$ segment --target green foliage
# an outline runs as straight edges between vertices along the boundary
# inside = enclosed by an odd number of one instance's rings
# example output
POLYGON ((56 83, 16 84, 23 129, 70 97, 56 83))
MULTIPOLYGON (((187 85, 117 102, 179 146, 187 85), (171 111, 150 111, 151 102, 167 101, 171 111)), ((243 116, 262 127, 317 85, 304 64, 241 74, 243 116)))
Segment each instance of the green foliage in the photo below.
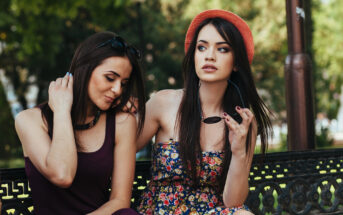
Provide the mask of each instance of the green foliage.
MULTIPOLYGON (((178 88, 182 87, 181 63, 184 55, 184 39, 187 28, 192 18, 198 13, 206 9, 219 8, 233 11, 245 19, 252 30, 255 44, 255 54, 252 67, 256 85, 263 99, 276 115, 276 121, 282 122, 286 120, 284 68, 284 62, 288 51, 287 44, 286 11, 284 2, 268 0, 188 0, 184 1, 152 0, 141 1, 137 0, 109 0, 95 1, 77 0, 73 1, 63 0, 56 2, 44 0, 0 0, 0 65, 14 84, 20 101, 25 106, 24 94, 28 85, 27 77, 32 74, 36 76, 39 89, 39 103, 47 99, 47 87, 50 81, 64 74, 68 69, 73 53, 80 42, 93 33, 105 30, 114 31, 142 50, 143 54, 142 64, 145 72, 147 92, 148 95, 157 90, 169 88, 178 88)), ((308 48, 314 58, 315 65, 314 72, 316 108, 318 112, 326 112, 330 118, 335 118, 339 106, 338 95, 342 82, 343 54, 341 50, 343 42, 343 25, 339 18, 343 12, 343 1, 337 0, 322 1, 318 0, 312 0, 313 34, 313 47, 308 48)), ((1 120, 8 121, 10 115, 8 111, 1 111, 1 120)), ((13 125, 0 129, 13 129, 13 125)), ((15 134, 12 130, 8 135, 15 134)))
POLYGON ((280 146, 279 151, 287 151, 288 147, 287 142, 287 134, 284 133, 280 133, 280 146))
MULTIPOLYGON (((319 130, 319 131, 316 132, 316 148, 325 148, 332 147, 334 142, 328 127, 325 127, 321 126, 319 130)), ((280 133, 280 141, 279 146, 276 151, 287 151, 288 146, 287 145, 287 134, 283 133, 280 133)), ((269 150, 268 150, 269 152, 271 151, 269 150)))
MULTIPOLYGON (((0 31, 5 35, 6 49, 0 62, 6 66, 5 70, 14 82, 20 100, 24 103, 23 94, 27 86, 26 82, 20 78, 20 68, 27 68, 30 74, 37 75, 40 89, 39 100, 40 102, 46 99, 46 91, 49 81, 63 74, 67 71, 73 52, 78 44, 88 36, 96 31, 107 30, 115 31, 137 46, 143 51, 145 59, 143 65, 146 72, 147 90, 149 94, 154 91, 166 88, 177 88, 182 87, 181 63, 184 55, 183 50, 184 37, 190 20, 200 11, 211 8, 220 8, 234 11, 247 21, 253 32, 256 50, 253 65, 253 71, 257 86, 267 104, 277 113, 281 113, 285 111, 284 92, 283 65, 287 50, 285 15, 285 5, 275 1, 259 0, 237 0, 228 2, 224 0, 200 1, 191 0, 185 1, 178 0, 172 2, 164 0, 134 1, 114 1, 108 0, 100 1, 87 1, 83 0, 73 1, 64 0, 54 3, 43 0, 5 0, 1 3, 4 9, 0 13, 0 17, 6 17, 7 22, 0 23, 0 31)), ((276 117, 284 119, 284 115, 276 117)))
POLYGON ((174 2, 173 4, 166 3, 162 4, 157 0, 151 0, 142 5, 142 16, 145 18, 142 20, 143 26, 144 38, 142 39, 145 46, 143 50, 145 54, 145 66, 147 83, 147 89, 148 93, 161 89, 172 88, 178 88, 182 87, 182 82, 181 63, 184 55, 183 50, 183 46, 184 38, 188 22, 187 24, 182 18, 183 8, 187 1, 174 2), (149 24, 154 22, 154 25, 149 24))
POLYGON ((315 60, 317 66, 315 76, 316 96, 316 100, 318 112, 322 112, 327 113, 329 119, 336 118, 339 105, 339 95, 341 93, 341 87, 343 83, 342 68, 343 70, 343 54, 342 50, 343 42, 343 24, 341 20, 341 17, 343 13, 343 1, 337 0, 323 1, 316 0, 313 8, 314 26, 314 37, 313 45, 315 60))
POLYGON ((13 158, 13 157, 9 159, 0 159, 0 168, 20 168, 24 167, 25 163, 24 159, 23 157, 19 158, 13 158))
POLYGON ((0 159, 7 159, 13 157, 18 157, 22 156, 22 153, 19 141, 15 132, 14 127, 14 120, 11 114, 10 109, 5 96, 2 85, 0 83, 0 138, 0 159))
POLYGON ((330 137, 330 132, 328 128, 326 127, 321 127, 319 132, 316 135, 316 146, 320 148, 331 147, 333 144, 333 140, 331 136, 330 137))
POLYGON ((48 83, 53 79, 64 74, 68 69, 73 53, 79 43, 91 34, 101 30, 115 28, 121 25, 125 19, 125 12, 124 7, 130 4, 126 1, 114 1, 110 0, 96 1, 70 1, 64 0, 53 3, 45 0, 5 0, 0 2, 1 6, 0 17, 4 18, 5 22, 0 22, 0 42, 6 43, 6 47, 3 52, 0 60, 0 64, 3 65, 6 72, 16 87, 16 92, 23 103, 23 94, 26 90, 27 84, 27 79, 21 77, 22 68, 26 68, 30 75, 32 74, 38 77, 38 83, 40 90, 40 94, 39 101, 46 100, 46 94, 48 83))

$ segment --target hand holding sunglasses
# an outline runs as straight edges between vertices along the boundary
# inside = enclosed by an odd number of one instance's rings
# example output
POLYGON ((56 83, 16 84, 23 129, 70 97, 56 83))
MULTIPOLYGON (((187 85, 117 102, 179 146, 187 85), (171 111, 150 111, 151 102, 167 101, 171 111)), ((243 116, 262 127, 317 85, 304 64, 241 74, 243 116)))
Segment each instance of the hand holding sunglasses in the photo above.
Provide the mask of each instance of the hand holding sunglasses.
MULTIPOLYGON (((198 92, 198 106, 200 114, 201 120, 203 122, 207 124, 212 124, 220 122, 220 121, 225 118, 218 116, 213 116, 204 118, 202 112, 201 103, 200 105, 199 90, 198 92)), ((239 95, 240 100, 242 105, 242 108, 245 108, 245 105, 241 94, 239 88, 235 83, 230 80, 227 81, 234 86, 237 91, 239 95)), ((236 112, 231 115, 235 116, 239 114, 238 113, 236 112)))

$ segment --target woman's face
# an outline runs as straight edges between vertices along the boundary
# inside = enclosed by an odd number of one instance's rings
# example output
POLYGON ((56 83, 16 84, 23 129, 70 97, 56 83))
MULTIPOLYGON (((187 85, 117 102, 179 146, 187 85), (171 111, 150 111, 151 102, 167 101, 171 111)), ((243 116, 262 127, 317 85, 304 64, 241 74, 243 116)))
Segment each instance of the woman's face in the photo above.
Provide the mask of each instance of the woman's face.
POLYGON ((214 82, 228 80, 232 71, 234 67, 234 54, 232 49, 228 43, 223 39, 216 29, 212 24, 208 24, 203 27, 200 31, 197 40, 195 54, 194 59, 195 63, 195 67, 197 75, 201 81, 206 82, 214 82))
POLYGON ((126 57, 111 57, 107 58, 99 65, 95 68, 91 75, 88 87, 88 94, 90 99, 92 103, 102 110, 106 110, 110 108, 113 103, 113 101, 121 95, 124 88, 128 82, 131 74, 132 68, 131 64, 128 58, 126 57))

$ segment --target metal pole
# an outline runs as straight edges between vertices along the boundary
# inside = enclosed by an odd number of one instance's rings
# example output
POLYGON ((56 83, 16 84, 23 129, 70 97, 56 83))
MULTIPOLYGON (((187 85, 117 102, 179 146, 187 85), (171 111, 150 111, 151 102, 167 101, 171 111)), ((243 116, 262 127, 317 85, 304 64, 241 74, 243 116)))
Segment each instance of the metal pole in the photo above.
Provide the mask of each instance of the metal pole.
POLYGON ((286 0, 287 31, 288 41, 288 55, 285 62, 286 95, 287 116, 288 132, 288 150, 300 150, 315 149, 314 116, 312 82, 312 69, 311 67, 312 63, 309 55, 305 53, 304 23, 305 13, 303 7, 302 0, 286 0))

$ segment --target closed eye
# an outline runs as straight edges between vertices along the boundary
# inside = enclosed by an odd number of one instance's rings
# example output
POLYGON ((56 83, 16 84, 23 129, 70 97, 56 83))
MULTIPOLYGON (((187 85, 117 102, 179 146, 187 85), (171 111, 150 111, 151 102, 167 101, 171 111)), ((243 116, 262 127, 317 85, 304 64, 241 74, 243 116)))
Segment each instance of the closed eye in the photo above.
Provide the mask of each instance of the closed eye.
POLYGON ((109 82, 113 82, 114 80, 114 79, 108 76, 105 76, 106 78, 109 82))

